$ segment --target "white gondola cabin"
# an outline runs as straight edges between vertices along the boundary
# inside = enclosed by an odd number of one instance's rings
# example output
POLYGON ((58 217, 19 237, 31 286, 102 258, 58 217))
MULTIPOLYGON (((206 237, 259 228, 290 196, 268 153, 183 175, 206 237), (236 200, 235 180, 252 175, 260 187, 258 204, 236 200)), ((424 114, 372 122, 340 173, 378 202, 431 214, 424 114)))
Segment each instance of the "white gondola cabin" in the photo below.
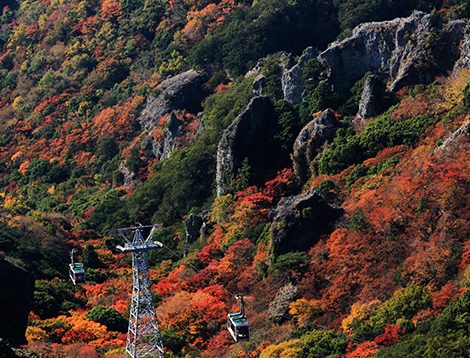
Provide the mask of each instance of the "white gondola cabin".
POLYGON ((227 328, 233 339, 237 342, 245 341, 249 341, 250 337, 250 328, 247 317, 246 317, 244 308, 245 304, 243 296, 236 296, 240 301, 240 312, 229 313, 227 319, 227 328))
POLYGON ((80 284, 85 282, 85 272, 83 264, 78 262, 74 262, 74 254, 75 250, 74 248, 71 252, 71 262, 69 265, 69 276, 74 285, 80 284))

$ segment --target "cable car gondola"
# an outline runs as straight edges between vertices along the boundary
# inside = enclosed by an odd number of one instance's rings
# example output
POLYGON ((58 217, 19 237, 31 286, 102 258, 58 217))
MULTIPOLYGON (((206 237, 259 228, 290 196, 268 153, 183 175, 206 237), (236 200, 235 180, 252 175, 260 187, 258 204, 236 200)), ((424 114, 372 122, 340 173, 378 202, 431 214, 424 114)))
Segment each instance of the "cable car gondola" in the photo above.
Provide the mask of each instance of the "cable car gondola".
POLYGON ((250 329, 249 325, 248 320, 245 314, 245 303, 242 295, 237 295, 236 297, 240 302, 240 311, 238 312, 229 313, 227 317, 227 328, 229 332, 235 341, 236 342, 249 341, 250 337, 250 329))
POLYGON ((70 256, 71 256, 71 262, 69 265, 69 276, 74 285, 80 284, 85 282, 85 272, 83 264, 78 262, 76 264, 74 261, 74 255, 75 249, 72 249, 70 256))

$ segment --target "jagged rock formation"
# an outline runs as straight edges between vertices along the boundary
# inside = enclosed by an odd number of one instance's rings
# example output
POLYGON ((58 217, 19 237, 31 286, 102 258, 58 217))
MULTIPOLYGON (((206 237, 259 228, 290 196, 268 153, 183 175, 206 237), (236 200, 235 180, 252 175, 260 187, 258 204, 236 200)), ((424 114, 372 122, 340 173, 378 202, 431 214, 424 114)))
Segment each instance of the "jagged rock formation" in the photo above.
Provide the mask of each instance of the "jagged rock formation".
POLYGON ((291 302, 293 302, 299 293, 299 287, 292 284, 293 283, 288 283, 288 284, 280 288, 277 293, 274 299, 270 304, 268 308, 268 314, 270 319, 277 323, 284 321, 288 317, 289 306, 291 302))
POLYGON ((185 222, 186 242, 186 244, 191 244, 197 240, 201 234, 201 232, 203 228, 204 223, 204 219, 200 216, 193 213, 191 213, 185 222))
POLYGON ((453 147, 454 144, 460 140, 470 141, 470 119, 466 121, 441 144, 438 148, 440 150, 444 150, 444 151, 448 150, 453 147))
POLYGON ((264 75, 260 74, 254 79, 253 86, 253 94, 256 96, 262 96, 263 94, 264 87, 266 83, 266 79, 264 75))
POLYGON ((159 160, 164 160, 170 157, 172 153, 175 149, 192 143, 202 126, 202 122, 197 119, 186 121, 178 118, 176 114, 172 112, 163 126, 159 125, 155 127, 156 131, 151 136, 147 137, 148 143, 151 147, 151 150, 154 156, 159 160), (193 128, 187 128, 191 122, 193 128))
POLYGON ((456 74, 461 70, 470 68, 470 22, 467 20, 457 20, 447 23, 444 29, 445 37, 446 42, 449 44, 450 49, 448 57, 449 63, 448 65, 453 66, 453 73, 456 74))
POLYGON ((329 77, 335 88, 340 94, 345 95, 355 82, 360 79, 368 72, 385 75, 389 79, 388 90, 394 91, 405 85, 431 82, 437 74, 451 70, 454 65, 460 68, 468 66, 469 34, 468 26, 462 22, 450 24, 441 30, 440 23, 431 15, 416 11, 411 16, 382 22, 364 23, 355 28, 351 37, 339 42, 335 42, 319 55, 318 59, 328 69, 329 77), (448 55, 453 52, 458 53, 459 57, 453 59, 448 55))
POLYGON ((163 81, 157 88, 159 94, 155 97, 152 96, 148 98, 145 106, 139 118, 139 121, 143 130, 147 130, 154 126, 159 119, 164 115, 174 110, 181 109, 185 109, 192 113, 198 113, 201 109, 201 103, 207 94, 203 87, 206 77, 205 73, 195 70, 190 70, 163 81))
POLYGON ((387 99, 388 95, 387 95, 383 81, 378 75, 371 75, 366 78, 360 100, 358 106, 358 112, 354 118, 353 123, 356 127, 361 125, 364 119, 372 117, 377 115, 383 112, 387 107, 388 103, 387 99))
POLYGON ((271 255, 275 256, 289 252, 298 251, 306 251, 319 240, 320 236, 327 231, 331 223, 339 217, 342 212, 341 209, 334 208, 325 202, 324 199, 313 190, 306 193, 281 199, 275 210, 273 221, 271 227, 271 236, 272 242, 271 255))
POLYGON ((374 116, 380 113, 381 108, 379 108, 378 104, 380 100, 380 96, 384 94, 383 93, 382 82, 379 77, 375 75, 371 75, 366 79, 359 104, 359 108, 356 116, 362 119, 365 118, 374 116))
POLYGON ((224 132, 218 146, 217 155, 216 181, 217 195, 223 195, 230 186, 237 173, 244 159, 248 158, 253 171, 257 172, 256 178, 265 179, 265 171, 273 171, 276 167, 274 161, 270 160, 272 147, 269 129, 273 124, 274 120, 273 111, 273 105, 268 97, 255 97, 249 103, 245 111, 238 116, 224 132))
POLYGON ((304 84, 302 80, 303 71, 306 65, 310 60, 315 58, 319 54, 313 47, 308 47, 303 53, 300 57, 297 63, 291 67, 286 67, 283 72, 281 81, 282 83, 282 88, 285 100, 291 103, 298 104, 302 103, 302 97, 304 90, 304 84))
MULTIPOLYGON (((199 113, 202 108, 201 103, 208 93, 202 88, 207 77, 202 71, 190 70, 163 81, 157 88, 159 93, 157 97, 152 96, 148 98, 144 108, 139 116, 138 120, 144 133, 144 148, 153 154, 157 160, 164 160, 170 157, 172 152, 177 148, 192 144, 196 136, 202 127, 202 121, 197 118, 178 118, 179 110, 184 110, 194 114, 199 113)), ((121 162, 118 168, 124 178, 124 185, 129 186, 135 185, 135 174, 126 166, 125 162, 121 162)))
POLYGON ((338 125, 334 110, 328 109, 320 114, 307 124, 301 131, 295 141, 292 156, 294 171, 297 177, 301 182, 305 182, 311 175, 310 168, 310 164, 334 136, 338 125))
POLYGON ((25 270, 15 265, 4 259, 0 258, 0 287, 2 287, 2 292, 0 295, 0 315, 2 323, 0 325, 0 338, 6 339, 11 345, 16 346, 26 343, 25 332, 27 325, 28 317, 31 307, 31 302, 33 297, 34 285, 34 281, 31 275, 25 270))
POLYGON ((124 161, 121 161, 118 167, 119 172, 122 174, 123 180, 123 185, 126 186, 131 186, 136 183, 135 182, 134 180, 135 178, 135 173, 129 169, 126 165, 124 161))

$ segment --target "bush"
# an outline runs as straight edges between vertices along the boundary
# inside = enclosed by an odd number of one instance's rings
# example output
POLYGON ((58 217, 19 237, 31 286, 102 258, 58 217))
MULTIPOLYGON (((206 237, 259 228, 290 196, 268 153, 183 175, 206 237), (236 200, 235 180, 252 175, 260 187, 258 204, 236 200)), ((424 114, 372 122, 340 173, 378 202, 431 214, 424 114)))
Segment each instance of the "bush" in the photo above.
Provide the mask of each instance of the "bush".
POLYGON ((329 108, 333 108, 337 106, 339 100, 338 97, 327 82, 322 81, 315 88, 312 93, 306 96, 302 103, 299 111, 302 122, 308 122, 311 118, 311 114, 329 108))
POLYGON ((421 116, 414 117, 410 119, 402 121, 394 121, 387 114, 369 123, 361 133, 354 134, 351 129, 340 129, 338 130, 331 146, 322 153, 318 165, 318 170, 320 173, 331 174, 337 173, 353 164, 361 162, 366 159, 374 156, 382 149, 402 144, 412 146, 417 142, 428 126, 436 122, 438 118, 428 118, 421 116))
POLYGON ((291 270, 300 271, 305 271, 307 267, 309 261, 309 257, 307 253, 301 252, 292 252, 288 253, 278 256, 274 262, 271 267, 272 271, 279 273, 285 273, 291 270))
POLYGON ((35 284, 35 290, 32 305, 32 310, 42 319, 53 317, 65 313, 69 310, 84 307, 85 303, 85 299, 75 296, 75 286, 66 281, 57 279, 52 280, 38 280, 35 284))
POLYGON ((300 344, 302 349, 300 357, 310 358, 311 357, 330 357, 337 354, 339 356, 343 354, 348 344, 346 337, 341 333, 331 330, 314 330, 300 337, 300 344))
POLYGON ((180 335, 177 333, 172 329, 166 329, 168 330, 163 330, 161 334, 162 336, 162 341, 163 341, 166 348, 170 349, 173 353, 178 354, 179 354, 186 344, 186 341, 184 336, 180 335))
POLYGON ((98 255, 95 250, 94 246, 89 244, 85 248, 82 253, 82 258, 85 268, 98 268, 102 266, 102 263, 98 256, 98 255))
POLYGON ((85 317, 95 322, 105 325, 109 330, 114 331, 123 332, 127 332, 128 322, 120 313, 113 308, 109 307, 99 306, 94 306, 90 311, 86 313, 85 317))
POLYGON ((29 167, 29 175, 31 179, 32 180, 33 180, 46 176, 51 168, 51 164, 47 160, 43 159, 39 159, 32 161, 29 167))
POLYGON ((388 0, 335 0, 339 10, 338 16, 341 27, 342 30, 351 29, 363 22, 376 21, 380 21, 402 16, 406 16, 411 13, 415 8, 423 11, 429 12, 435 8, 439 8, 442 0, 433 0, 429 1, 425 0, 396 0, 392 1, 388 0))
POLYGON ((464 105, 466 108, 470 108, 470 83, 465 87, 464 94, 464 105))
POLYGON ((377 353, 377 357, 381 358, 406 357, 465 357, 468 353, 468 343, 470 339, 470 333, 468 329, 470 325, 470 291, 467 291, 447 306, 440 316, 431 320, 418 323, 415 331, 408 335, 402 338, 402 341, 390 347, 384 348, 377 353))
POLYGON ((430 297, 425 288, 409 284, 406 288, 396 291, 392 297, 382 305, 378 311, 370 316, 371 317, 364 321, 354 319, 351 327, 354 333, 354 338, 362 340, 368 340, 373 338, 382 333, 387 325, 396 324, 398 320, 410 320, 418 311, 430 307, 431 303, 430 297))
POLYGON ((253 66, 259 58, 282 50, 298 53, 305 48, 312 45, 318 48, 323 48, 337 36, 338 30, 334 7, 328 2, 321 2, 310 0, 296 2, 273 0, 257 1, 253 6, 240 8, 227 18, 225 22, 211 33, 198 45, 190 52, 190 58, 193 65, 202 65, 206 66, 214 64, 229 71, 234 76, 242 75, 253 66))

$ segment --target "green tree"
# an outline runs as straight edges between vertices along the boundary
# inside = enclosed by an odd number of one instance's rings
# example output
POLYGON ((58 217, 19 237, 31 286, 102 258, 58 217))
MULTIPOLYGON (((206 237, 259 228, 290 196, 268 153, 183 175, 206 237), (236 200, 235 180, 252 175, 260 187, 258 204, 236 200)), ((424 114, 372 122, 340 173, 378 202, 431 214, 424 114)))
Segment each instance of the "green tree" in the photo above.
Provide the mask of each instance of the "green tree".
POLYGON ((110 331, 127 332, 128 321, 117 311, 113 307, 98 306, 94 306, 90 311, 86 313, 85 317, 95 322, 105 325, 110 331))
POLYGON ((82 258, 85 268, 98 268, 102 266, 102 263, 97 254, 93 245, 88 244, 85 248, 82 253, 82 258))

